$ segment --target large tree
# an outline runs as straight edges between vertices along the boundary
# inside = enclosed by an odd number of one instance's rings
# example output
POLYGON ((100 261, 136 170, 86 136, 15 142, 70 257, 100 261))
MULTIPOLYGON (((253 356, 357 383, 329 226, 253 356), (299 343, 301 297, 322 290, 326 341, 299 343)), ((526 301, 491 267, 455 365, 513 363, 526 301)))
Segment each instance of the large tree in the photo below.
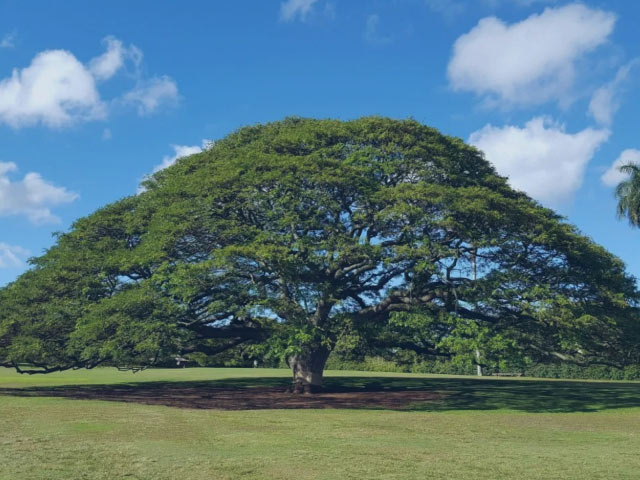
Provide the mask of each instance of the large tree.
POLYGON ((292 369, 296 390, 308 390, 320 385, 326 360, 336 344, 391 351, 411 350, 425 356, 473 355, 480 348, 485 358, 514 355, 542 361, 558 360, 619 365, 637 360, 636 289, 622 262, 521 192, 514 191, 476 149, 414 121, 398 121, 376 117, 347 122, 295 118, 238 130, 202 153, 185 158, 147 179, 144 193, 118 201, 77 222, 19 279, 0 291, 0 363, 33 373, 92 366, 107 362, 129 367, 151 364, 170 355, 213 354, 235 348, 247 348, 284 356, 292 369))

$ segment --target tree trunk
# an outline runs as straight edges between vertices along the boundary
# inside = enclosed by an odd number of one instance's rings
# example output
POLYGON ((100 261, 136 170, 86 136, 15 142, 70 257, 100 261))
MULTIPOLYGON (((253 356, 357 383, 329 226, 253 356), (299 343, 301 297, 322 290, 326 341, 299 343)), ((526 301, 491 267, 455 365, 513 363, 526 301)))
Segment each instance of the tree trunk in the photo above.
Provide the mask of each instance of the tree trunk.
POLYGON ((313 393, 319 391, 322 385, 324 368, 329 355, 329 350, 325 347, 306 347, 301 353, 293 355, 288 358, 288 362, 293 374, 293 393, 313 393))

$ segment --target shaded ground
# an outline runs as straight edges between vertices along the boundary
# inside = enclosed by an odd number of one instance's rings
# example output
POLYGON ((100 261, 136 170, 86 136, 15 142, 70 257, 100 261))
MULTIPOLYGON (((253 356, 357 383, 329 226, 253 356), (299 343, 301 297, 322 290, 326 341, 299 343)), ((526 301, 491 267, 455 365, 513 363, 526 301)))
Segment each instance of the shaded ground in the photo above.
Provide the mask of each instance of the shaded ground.
POLYGON ((56 397, 127 402, 183 408, 237 410, 276 409, 380 409, 425 411, 510 409, 531 412, 584 412, 640 406, 640 383, 628 383, 483 379, 456 378, 330 377, 326 379, 324 392, 310 395, 292 395, 287 390, 288 380, 284 378, 267 377, 263 378, 242 378, 206 381, 170 382, 146 382, 105 385, 71 385, 48 387, 0 388, 0 395, 28 397, 56 397))
POLYGON ((348 391, 328 392, 306 395, 293 395, 281 387, 267 387, 237 388, 206 385, 186 385, 169 383, 165 384, 110 386, 85 386, 65 388, 56 387, 52 388, 8 389, 0 390, 0 395, 57 397, 128 402, 184 408, 234 410, 279 409, 367 408, 382 409, 406 409, 417 403, 439 399, 442 395, 427 391, 348 391))

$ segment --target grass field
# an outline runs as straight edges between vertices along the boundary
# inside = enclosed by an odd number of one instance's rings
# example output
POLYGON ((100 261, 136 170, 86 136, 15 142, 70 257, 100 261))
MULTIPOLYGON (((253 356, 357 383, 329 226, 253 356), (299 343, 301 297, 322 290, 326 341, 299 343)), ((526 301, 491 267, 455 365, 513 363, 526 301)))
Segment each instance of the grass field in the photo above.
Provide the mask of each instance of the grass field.
POLYGON ((257 387, 287 385, 289 372, 282 370, 250 369, 193 369, 177 370, 149 370, 135 374, 109 369, 58 373, 45 376, 22 376, 0 368, 0 480, 38 479, 290 479, 636 479, 640 477, 640 383, 543 381, 523 379, 498 379, 348 372, 329 372, 327 382, 330 388, 382 392, 426 390, 439 393, 438 399, 409 405, 404 409, 280 409, 235 411, 181 408, 114 401, 84 400, 38 396, 14 396, 18 388, 26 394, 88 389, 100 385, 124 385, 131 391, 151 385, 160 393, 174 386, 228 386, 257 387))

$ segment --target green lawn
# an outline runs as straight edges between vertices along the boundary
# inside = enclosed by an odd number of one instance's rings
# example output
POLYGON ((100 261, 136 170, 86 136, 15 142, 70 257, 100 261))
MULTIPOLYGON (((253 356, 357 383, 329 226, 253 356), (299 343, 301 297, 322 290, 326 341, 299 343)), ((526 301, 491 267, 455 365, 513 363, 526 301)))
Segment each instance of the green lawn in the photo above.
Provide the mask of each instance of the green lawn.
POLYGON ((10 389, 21 388, 34 393, 40 387, 57 389, 106 384, 125 384, 134 390, 138 384, 155 385, 161 389, 171 385, 227 385, 244 386, 285 385, 289 380, 287 371, 258 369, 193 369, 177 370, 149 370, 135 374, 109 369, 58 373, 45 376, 22 376, 0 368, 0 479, 179 479, 374 479, 595 479, 640 478, 640 383, 537 381, 525 379, 494 379, 353 372, 329 372, 328 385, 336 389, 376 390, 426 389, 443 394, 441 399, 409 406, 404 412, 380 409, 268 410, 234 411, 185 409, 108 401, 12 396, 10 389))

